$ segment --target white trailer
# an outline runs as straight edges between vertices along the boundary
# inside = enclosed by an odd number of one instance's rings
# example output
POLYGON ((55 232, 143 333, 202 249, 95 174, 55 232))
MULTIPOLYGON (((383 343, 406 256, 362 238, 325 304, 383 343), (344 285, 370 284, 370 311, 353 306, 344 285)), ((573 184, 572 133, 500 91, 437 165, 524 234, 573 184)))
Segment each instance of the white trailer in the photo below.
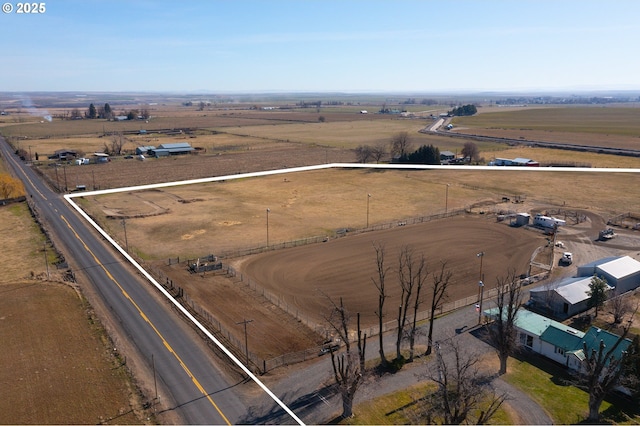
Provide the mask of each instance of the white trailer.
POLYGON ((552 217, 546 216, 539 214, 537 214, 534 219, 533 225, 540 226, 546 228, 553 228, 566 225, 566 221, 552 217))

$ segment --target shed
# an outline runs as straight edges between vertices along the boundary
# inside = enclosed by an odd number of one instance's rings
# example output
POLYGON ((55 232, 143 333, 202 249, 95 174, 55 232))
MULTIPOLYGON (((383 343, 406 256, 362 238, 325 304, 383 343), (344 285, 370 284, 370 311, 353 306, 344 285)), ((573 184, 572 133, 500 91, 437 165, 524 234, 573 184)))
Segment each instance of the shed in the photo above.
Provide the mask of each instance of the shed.
POLYGON ((518 213, 516 216, 515 224, 513 225, 518 226, 524 226, 529 224, 530 222, 530 214, 526 213, 518 213))
POLYGON ((110 161, 109 155, 105 153, 97 152, 96 152, 93 154, 96 158, 96 163, 106 163, 110 161))
POLYGON ((135 154, 138 155, 146 155, 150 152, 156 149, 156 147, 154 146, 138 146, 140 147, 136 147, 135 154))
POLYGON ((156 157, 160 157, 174 155, 182 155, 191 153, 194 149, 189 143, 184 142, 180 143, 168 143, 159 145, 158 147, 148 152, 152 155, 156 157))
POLYGON ((588 309, 588 302, 589 298, 588 294, 592 276, 586 277, 573 277, 548 285, 541 286, 530 290, 530 306, 537 311, 545 313, 561 319, 570 317, 588 309))

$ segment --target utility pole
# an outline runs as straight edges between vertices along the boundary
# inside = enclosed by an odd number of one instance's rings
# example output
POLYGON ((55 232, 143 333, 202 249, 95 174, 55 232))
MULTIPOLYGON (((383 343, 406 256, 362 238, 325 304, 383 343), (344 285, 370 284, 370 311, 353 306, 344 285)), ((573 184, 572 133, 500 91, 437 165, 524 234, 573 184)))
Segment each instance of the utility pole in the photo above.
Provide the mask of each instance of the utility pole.
POLYGON ((269 247, 269 218, 270 208, 267 208, 266 211, 266 239, 267 247, 269 247))
POLYGON ((249 367, 249 356, 248 343, 247 324, 251 322, 253 322, 253 320, 248 320, 246 319, 241 322, 235 323, 238 325, 243 324, 244 326, 245 346, 246 366, 249 367))
POLYGON ((482 314, 483 295, 484 289, 483 276, 482 271, 484 252, 480 252, 476 255, 480 260, 480 269, 478 285, 479 285, 478 296, 478 304, 476 305, 479 313, 478 318, 478 324, 481 324, 482 314))
POLYGON ((129 253, 128 241, 127 237, 126 224, 126 219, 123 218, 122 221, 123 228, 124 230, 125 246, 126 252, 129 253))
POLYGON ((49 273, 48 261, 47 257, 46 246, 47 241, 45 240, 43 244, 44 252, 44 259, 47 276, 47 280, 48 279, 50 278, 49 273))
POLYGON ((66 171, 66 166, 63 166, 64 175, 65 185, 65 193, 68 192, 67 178, 66 171))

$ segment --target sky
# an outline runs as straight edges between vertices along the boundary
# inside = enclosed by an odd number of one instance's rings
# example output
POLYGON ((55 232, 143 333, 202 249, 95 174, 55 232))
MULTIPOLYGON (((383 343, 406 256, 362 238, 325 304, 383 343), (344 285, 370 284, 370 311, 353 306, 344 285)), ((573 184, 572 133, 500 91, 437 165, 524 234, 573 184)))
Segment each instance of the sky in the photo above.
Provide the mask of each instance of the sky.
POLYGON ((17 14, 18 2, 4 1, 0 15, 0 91, 97 91, 246 93, 267 92, 380 92, 523 91, 640 90, 640 2, 635 0, 553 0, 474 0, 382 0, 299 0, 293 1, 193 0, 189 1, 117 0, 45 1, 43 13, 17 14))

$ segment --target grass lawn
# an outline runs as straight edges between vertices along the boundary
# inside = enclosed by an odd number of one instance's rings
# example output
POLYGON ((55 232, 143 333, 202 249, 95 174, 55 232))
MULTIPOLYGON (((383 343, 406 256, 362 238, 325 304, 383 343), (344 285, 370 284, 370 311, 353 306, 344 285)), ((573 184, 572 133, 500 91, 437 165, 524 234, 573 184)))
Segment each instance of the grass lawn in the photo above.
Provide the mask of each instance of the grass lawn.
MULTIPOLYGON (((508 372, 503 378, 509 383, 519 388, 546 409, 555 424, 575 424, 583 422, 588 414, 588 394, 574 386, 565 383, 569 377, 564 369, 539 357, 530 356, 525 359, 510 358, 508 372)), ((600 409, 603 423, 614 423, 625 422, 638 423, 640 418, 628 409, 630 403, 613 397, 603 402, 600 409)))
MULTIPOLYGON (((435 390, 435 385, 431 382, 424 382, 399 391, 358 404, 354 408, 354 418, 343 420, 339 424, 357 425, 366 424, 366 425, 387 424, 391 425, 404 424, 420 424, 425 421, 419 416, 419 404, 415 402, 426 394, 435 390)), ((489 424, 512 424, 513 422, 506 410, 501 408, 491 420, 489 424)))

